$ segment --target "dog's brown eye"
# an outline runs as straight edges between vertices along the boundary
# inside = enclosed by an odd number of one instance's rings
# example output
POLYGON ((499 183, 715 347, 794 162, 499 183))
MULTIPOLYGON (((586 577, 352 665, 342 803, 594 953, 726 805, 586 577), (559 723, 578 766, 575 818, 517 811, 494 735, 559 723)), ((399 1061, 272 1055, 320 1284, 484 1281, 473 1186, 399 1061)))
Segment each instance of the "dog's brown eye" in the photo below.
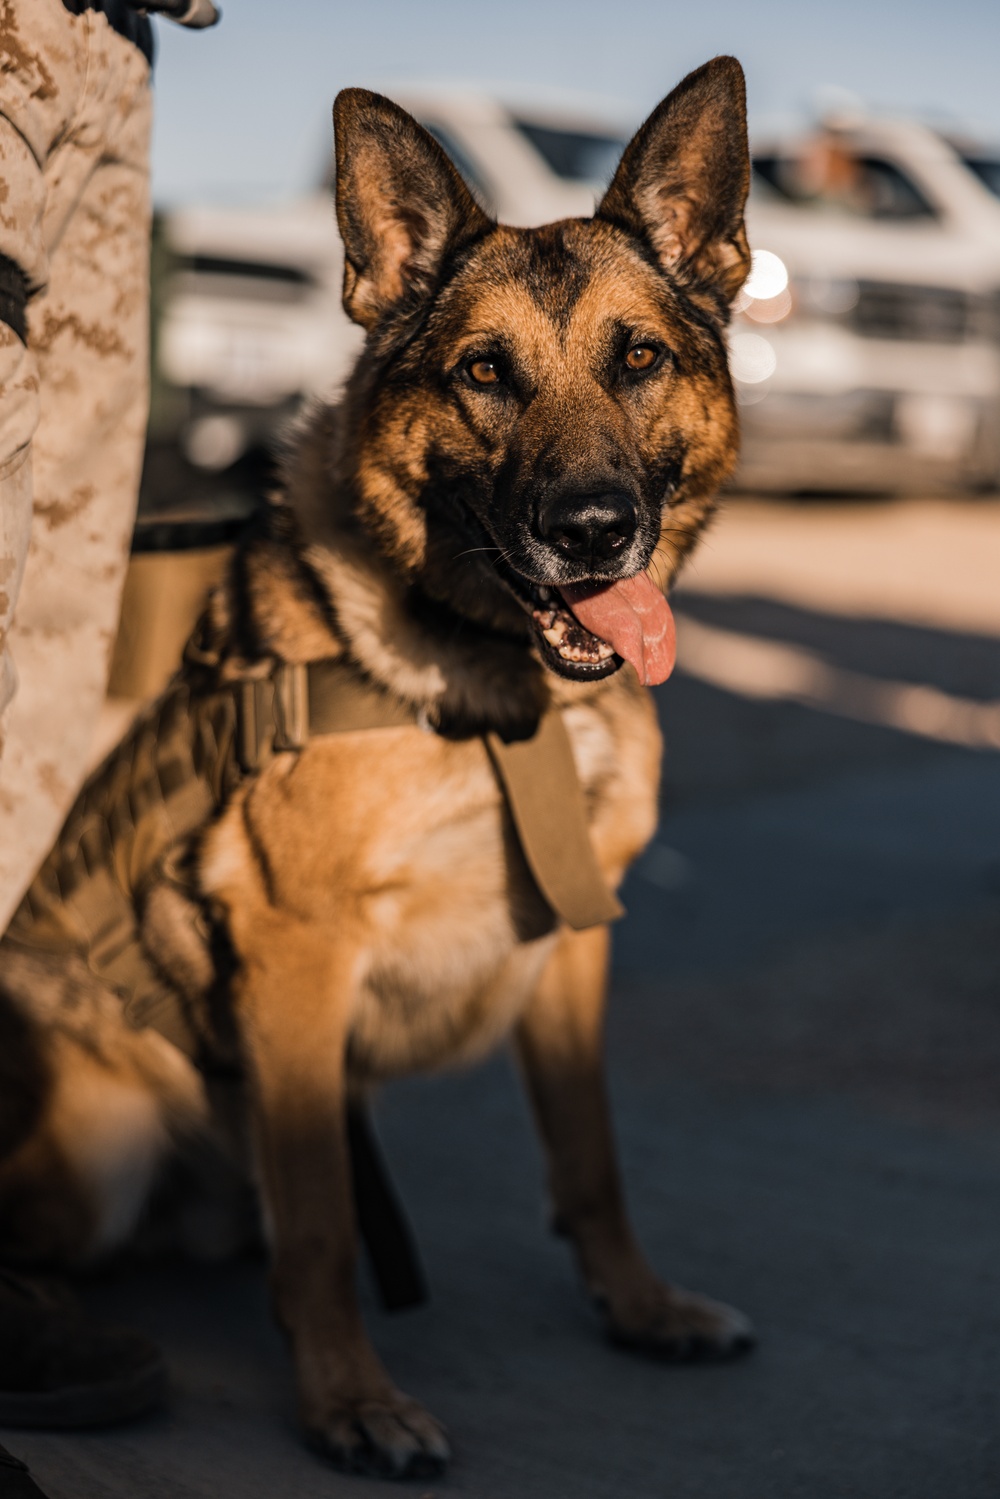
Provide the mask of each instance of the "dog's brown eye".
POLYGON ((635 371, 644 371, 652 367, 657 357, 657 351, 649 345, 639 345, 630 348, 625 358, 626 366, 635 371))
POLYGON ((478 359, 471 362, 468 367, 469 376, 477 384, 486 386, 496 384, 500 378, 498 367, 494 361, 486 359, 478 359))

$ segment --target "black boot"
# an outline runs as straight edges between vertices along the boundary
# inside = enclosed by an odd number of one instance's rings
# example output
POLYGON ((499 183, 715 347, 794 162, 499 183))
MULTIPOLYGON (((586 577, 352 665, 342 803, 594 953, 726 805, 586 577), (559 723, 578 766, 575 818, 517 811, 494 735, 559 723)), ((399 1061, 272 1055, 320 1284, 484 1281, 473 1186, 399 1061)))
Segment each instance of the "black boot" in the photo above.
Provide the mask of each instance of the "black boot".
POLYGON ((5 1499, 46 1499, 45 1495, 32 1478, 26 1465, 0 1445, 0 1494, 5 1499))
POLYGON ((142 1415, 164 1403, 167 1381, 166 1367, 158 1348, 138 1333, 102 1326, 90 1320, 67 1293, 55 1293, 40 1282, 0 1267, 0 1427, 75 1428, 111 1424, 142 1415))

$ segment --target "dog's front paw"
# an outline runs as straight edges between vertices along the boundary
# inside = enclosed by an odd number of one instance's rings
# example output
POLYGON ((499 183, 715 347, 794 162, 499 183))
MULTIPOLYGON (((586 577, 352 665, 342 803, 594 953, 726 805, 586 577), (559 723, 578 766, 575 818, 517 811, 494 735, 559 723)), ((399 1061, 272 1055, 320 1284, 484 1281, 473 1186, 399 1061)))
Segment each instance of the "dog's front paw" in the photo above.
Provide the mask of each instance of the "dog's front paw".
POLYGON ((397 1391, 391 1391, 376 1398, 346 1401, 330 1410, 320 1422, 310 1422, 308 1432, 310 1443, 345 1472, 389 1479, 430 1478, 441 1475, 450 1460, 450 1447, 442 1426, 415 1401, 397 1391))
POLYGON ((625 1299, 616 1306, 603 1302, 608 1336, 613 1343, 665 1361, 687 1362, 702 1359, 727 1359, 743 1355, 755 1346, 756 1336, 748 1317, 734 1308, 681 1288, 657 1283, 655 1290, 646 1287, 641 1297, 625 1299))

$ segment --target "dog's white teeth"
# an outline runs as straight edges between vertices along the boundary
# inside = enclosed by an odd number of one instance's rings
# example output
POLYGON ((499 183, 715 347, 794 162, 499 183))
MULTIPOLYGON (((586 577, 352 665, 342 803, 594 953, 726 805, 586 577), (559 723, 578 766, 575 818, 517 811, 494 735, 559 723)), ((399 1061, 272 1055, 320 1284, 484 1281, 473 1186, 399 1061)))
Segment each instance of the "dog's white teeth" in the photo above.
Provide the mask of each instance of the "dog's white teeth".
POLYGON ((583 630, 575 619, 562 610, 550 609, 535 609, 534 617, 545 641, 567 662, 597 664, 609 660, 614 654, 613 648, 605 642, 583 630))
POLYGON ((581 645, 564 641, 560 643, 553 641, 549 642, 557 646, 560 656, 564 659, 575 662, 602 662, 611 658, 614 652, 612 647, 595 637, 593 645, 581 645))
POLYGON ((560 648, 565 640, 569 626, 569 621, 562 615, 552 610, 538 613, 537 617, 543 636, 549 644, 556 648, 560 648))

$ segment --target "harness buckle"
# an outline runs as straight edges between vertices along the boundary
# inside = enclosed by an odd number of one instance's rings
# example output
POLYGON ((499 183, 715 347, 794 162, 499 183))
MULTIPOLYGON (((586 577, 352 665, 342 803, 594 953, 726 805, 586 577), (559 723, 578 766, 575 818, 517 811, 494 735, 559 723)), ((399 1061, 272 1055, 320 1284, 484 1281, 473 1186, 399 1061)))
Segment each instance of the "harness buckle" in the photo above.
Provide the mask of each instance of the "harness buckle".
POLYGON ((274 754, 302 749, 308 738, 309 728, 307 667, 301 664, 279 663, 268 678, 236 683, 237 729, 237 754, 242 771, 251 773, 261 769, 274 754))
POLYGON ((274 724, 273 748, 276 752, 302 749, 309 736, 308 677, 306 664, 281 663, 274 671, 272 679, 274 686, 273 704, 274 724))
POLYGON ((240 681, 235 686, 237 715, 236 750, 241 769, 246 773, 256 772, 270 759, 273 747, 274 728, 273 707, 274 687, 271 679, 240 681))

